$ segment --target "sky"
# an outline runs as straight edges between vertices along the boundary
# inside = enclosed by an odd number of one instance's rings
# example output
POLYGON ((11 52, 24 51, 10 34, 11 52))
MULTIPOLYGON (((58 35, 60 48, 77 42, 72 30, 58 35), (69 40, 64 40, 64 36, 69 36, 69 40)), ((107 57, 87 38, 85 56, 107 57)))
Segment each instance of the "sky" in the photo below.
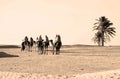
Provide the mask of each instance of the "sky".
POLYGON ((116 29, 116 36, 113 38, 110 39, 112 40, 105 45, 120 45, 120 41, 119 43, 120 37, 120 0, 0 0, 0 44, 17 44, 17 45, 21 44, 21 43, 25 36, 32 37, 33 37, 35 41, 37 36, 42 35, 42 36, 44 40, 45 35, 48 35, 49 39, 53 39, 54 41, 56 33, 61 35, 61 39, 64 45, 67 44, 87 44, 92 45, 95 43, 91 40, 94 36, 93 25, 96 21, 95 19, 97 19, 102 16, 106 16, 113 24, 113 25, 116 29))

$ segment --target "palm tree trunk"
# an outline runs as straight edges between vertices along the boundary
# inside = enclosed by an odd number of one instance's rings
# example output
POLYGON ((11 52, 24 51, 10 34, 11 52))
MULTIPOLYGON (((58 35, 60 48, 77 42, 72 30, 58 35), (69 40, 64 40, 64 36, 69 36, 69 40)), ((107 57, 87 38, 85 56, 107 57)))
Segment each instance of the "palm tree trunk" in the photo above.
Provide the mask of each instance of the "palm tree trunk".
POLYGON ((102 33, 102 46, 104 46, 104 30, 102 33))
POLYGON ((104 40, 102 40, 102 46, 104 46, 104 40))
POLYGON ((98 46, 100 46, 100 37, 98 40, 98 46))

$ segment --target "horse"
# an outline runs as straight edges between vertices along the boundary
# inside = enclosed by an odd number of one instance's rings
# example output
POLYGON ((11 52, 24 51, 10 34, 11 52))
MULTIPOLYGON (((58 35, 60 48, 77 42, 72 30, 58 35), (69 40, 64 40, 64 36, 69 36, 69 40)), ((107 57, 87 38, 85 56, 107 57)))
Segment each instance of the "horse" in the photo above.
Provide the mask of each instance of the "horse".
POLYGON ((25 45, 25 49, 26 51, 30 51, 30 42, 29 41, 25 41, 24 43, 25 45))
POLYGON ((54 44, 53 41, 54 40, 50 40, 51 43, 53 47, 53 55, 54 53, 54 49, 55 47, 56 55, 60 54, 60 49, 62 45, 61 39, 60 35, 56 35, 56 39, 54 44))
POLYGON ((32 37, 30 37, 30 50, 32 53, 33 44, 34 46, 34 41, 32 37))
POLYGON ((38 38, 37 36, 36 41, 34 41, 34 45, 35 51, 39 52, 38 51, 38 38))
POLYGON ((30 51, 30 41, 29 43, 28 38, 29 37, 25 36, 24 40, 21 45, 22 47, 21 46, 21 51, 30 51))
POLYGON ((21 46, 21 51, 24 51, 25 49, 25 43, 26 42, 22 41, 21 46))
POLYGON ((52 51, 53 49, 53 56, 54 54, 54 50, 55 46, 52 39, 51 41, 50 39, 50 42, 53 48, 52 51))
POLYGON ((38 49, 38 53, 39 51, 41 55, 42 54, 44 53, 44 43, 42 38, 41 35, 40 36, 37 43, 38 49))
POLYGON ((56 43, 55 42, 56 50, 56 54, 60 54, 60 49, 62 45, 61 37, 62 36, 58 35, 58 39, 56 43))
POLYGON ((45 38, 46 38, 44 42, 44 54, 48 54, 48 52, 49 40, 46 34, 45 38))

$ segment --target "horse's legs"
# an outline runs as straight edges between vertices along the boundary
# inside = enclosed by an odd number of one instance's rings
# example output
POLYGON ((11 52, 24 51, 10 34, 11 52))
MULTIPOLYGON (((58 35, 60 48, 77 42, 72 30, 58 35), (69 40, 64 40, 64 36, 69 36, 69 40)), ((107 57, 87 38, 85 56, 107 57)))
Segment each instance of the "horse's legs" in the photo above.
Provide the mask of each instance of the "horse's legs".
POLYGON ((32 47, 30 45, 29 49, 30 53, 32 49, 31 50, 32 47))
POLYGON ((56 48, 56 53, 57 55, 60 54, 60 48, 56 48))
POLYGON ((48 47, 46 45, 45 50, 45 54, 49 55, 48 54, 48 47))
POLYGON ((48 54, 48 47, 46 48, 47 50, 46 49, 47 52, 47 56, 48 54))
POLYGON ((27 44, 25 47, 25 53, 27 50, 27 44))
POLYGON ((37 44, 35 47, 35 51, 38 52, 39 52, 39 48, 37 44))
POLYGON ((53 47, 53 56, 54 54, 54 45, 53 47))
POLYGON ((38 47, 38 55, 40 52, 40 47, 38 47))
POLYGON ((29 49, 27 45, 26 44, 25 51, 28 52, 29 50, 29 49))
POLYGON ((31 47, 30 50, 31 48, 30 52, 32 52, 32 45, 31 47))
POLYGON ((21 52, 25 50, 25 46, 22 46, 21 48, 21 52))
POLYGON ((43 47, 40 47, 40 50, 41 54, 44 54, 43 47))
POLYGON ((44 51, 44 47, 41 47, 41 54, 45 54, 44 51))
POLYGON ((58 49, 56 47, 56 54, 58 54, 58 49))
POLYGON ((34 47, 35 52, 39 51, 38 50, 38 46, 36 44, 34 47))
POLYGON ((58 50, 58 54, 60 54, 60 47, 58 50))
POLYGON ((30 53, 30 46, 28 46, 28 50, 30 53))
POLYGON ((37 46, 37 50, 35 51, 40 52, 40 47, 37 46))
POLYGON ((44 47, 44 51, 43 51, 45 55, 46 53, 46 47, 44 47))
POLYGON ((31 53, 33 50, 33 44, 31 47, 31 53))

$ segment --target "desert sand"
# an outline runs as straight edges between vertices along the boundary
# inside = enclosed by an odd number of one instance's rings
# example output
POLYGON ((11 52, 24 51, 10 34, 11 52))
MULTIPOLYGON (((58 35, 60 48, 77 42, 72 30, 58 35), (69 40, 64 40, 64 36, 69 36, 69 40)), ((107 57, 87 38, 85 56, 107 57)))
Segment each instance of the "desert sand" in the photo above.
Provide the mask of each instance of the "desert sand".
POLYGON ((60 55, 52 55, 52 53, 51 51, 47 52, 50 54, 46 55, 38 55, 38 53, 34 51, 35 52, 21 52, 20 48, 0 48, 0 79, 120 79, 120 47, 118 46, 99 47, 95 46, 65 46, 67 47, 62 47, 60 55))

